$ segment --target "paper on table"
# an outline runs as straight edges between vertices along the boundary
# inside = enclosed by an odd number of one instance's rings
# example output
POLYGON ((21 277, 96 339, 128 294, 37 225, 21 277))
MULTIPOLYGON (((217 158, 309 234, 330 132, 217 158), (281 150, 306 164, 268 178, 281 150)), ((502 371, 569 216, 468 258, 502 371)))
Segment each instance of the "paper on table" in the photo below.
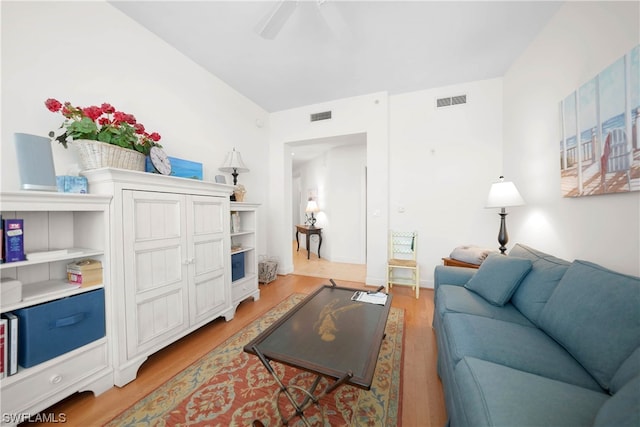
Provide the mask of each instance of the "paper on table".
POLYGON ((363 302, 381 305, 385 305, 387 300, 387 294, 381 292, 371 293, 358 291, 354 293, 351 299, 355 301, 363 302))

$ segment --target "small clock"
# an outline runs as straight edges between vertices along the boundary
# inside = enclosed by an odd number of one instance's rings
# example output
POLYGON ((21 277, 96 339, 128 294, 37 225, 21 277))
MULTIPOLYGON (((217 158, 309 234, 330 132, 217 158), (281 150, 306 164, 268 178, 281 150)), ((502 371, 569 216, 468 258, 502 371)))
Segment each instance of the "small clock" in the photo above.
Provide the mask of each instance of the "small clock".
POLYGON ((149 155, 152 163, 157 172, 164 175, 171 175, 171 165, 170 160, 166 153, 160 148, 156 146, 151 147, 149 155))

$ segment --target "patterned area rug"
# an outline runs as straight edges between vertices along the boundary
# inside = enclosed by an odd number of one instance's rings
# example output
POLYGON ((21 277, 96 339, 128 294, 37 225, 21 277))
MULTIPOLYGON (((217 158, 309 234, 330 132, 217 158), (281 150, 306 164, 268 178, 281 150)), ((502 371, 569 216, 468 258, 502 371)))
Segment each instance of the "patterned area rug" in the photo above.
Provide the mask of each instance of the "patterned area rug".
MULTIPOLYGON (((142 426, 251 426, 254 420, 260 420, 266 427, 282 425, 277 404, 285 416, 291 414, 290 404, 284 395, 278 393, 278 386, 257 357, 243 352, 243 346, 250 341, 305 297, 301 294, 293 294, 190 366, 108 423, 108 427, 142 426)), ((392 308, 386 326, 386 337, 381 348, 371 390, 367 391, 348 385, 343 385, 306 411, 305 415, 313 426, 400 426, 404 327, 404 310, 392 308)), ((312 383, 315 376, 282 364, 271 362, 285 384, 305 387, 312 383)), ((296 427, 304 425, 301 419, 297 417, 288 424, 296 427)), ((317 390, 322 390, 329 382, 324 378, 317 390)))

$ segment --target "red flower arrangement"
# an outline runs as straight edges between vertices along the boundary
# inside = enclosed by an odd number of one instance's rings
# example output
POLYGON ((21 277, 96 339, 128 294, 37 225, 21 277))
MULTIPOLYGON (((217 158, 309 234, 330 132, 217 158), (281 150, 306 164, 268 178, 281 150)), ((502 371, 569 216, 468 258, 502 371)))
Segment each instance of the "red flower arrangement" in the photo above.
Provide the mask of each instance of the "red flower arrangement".
MULTIPOLYGON (((143 125, 137 121, 133 115, 118 111, 110 104, 104 102, 101 106, 75 107, 69 102, 61 103, 57 100, 50 98, 45 101, 45 106, 52 112, 60 112, 65 119, 60 128, 66 128, 64 133, 54 139, 67 148, 68 139, 75 140, 81 139, 94 140, 138 151, 146 155, 153 146, 162 147, 158 142, 162 137, 156 132, 148 133, 143 125)), ((48 135, 53 138, 56 134, 52 131, 48 135)))

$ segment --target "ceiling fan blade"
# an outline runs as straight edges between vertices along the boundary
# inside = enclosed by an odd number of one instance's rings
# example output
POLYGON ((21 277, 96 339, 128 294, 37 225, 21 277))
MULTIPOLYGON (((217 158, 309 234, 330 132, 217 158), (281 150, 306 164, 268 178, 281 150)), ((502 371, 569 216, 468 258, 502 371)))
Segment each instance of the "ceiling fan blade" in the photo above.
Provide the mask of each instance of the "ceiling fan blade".
POLYGON ((263 38, 272 40, 276 37, 296 9, 298 2, 297 0, 281 0, 268 15, 267 14, 263 20, 264 24, 260 25, 258 33, 263 38))
POLYGON ((323 0, 318 0, 317 4, 319 12, 325 23, 330 30, 334 37, 342 41, 348 41, 352 36, 351 31, 344 18, 344 17, 338 8, 335 1, 323 0))

